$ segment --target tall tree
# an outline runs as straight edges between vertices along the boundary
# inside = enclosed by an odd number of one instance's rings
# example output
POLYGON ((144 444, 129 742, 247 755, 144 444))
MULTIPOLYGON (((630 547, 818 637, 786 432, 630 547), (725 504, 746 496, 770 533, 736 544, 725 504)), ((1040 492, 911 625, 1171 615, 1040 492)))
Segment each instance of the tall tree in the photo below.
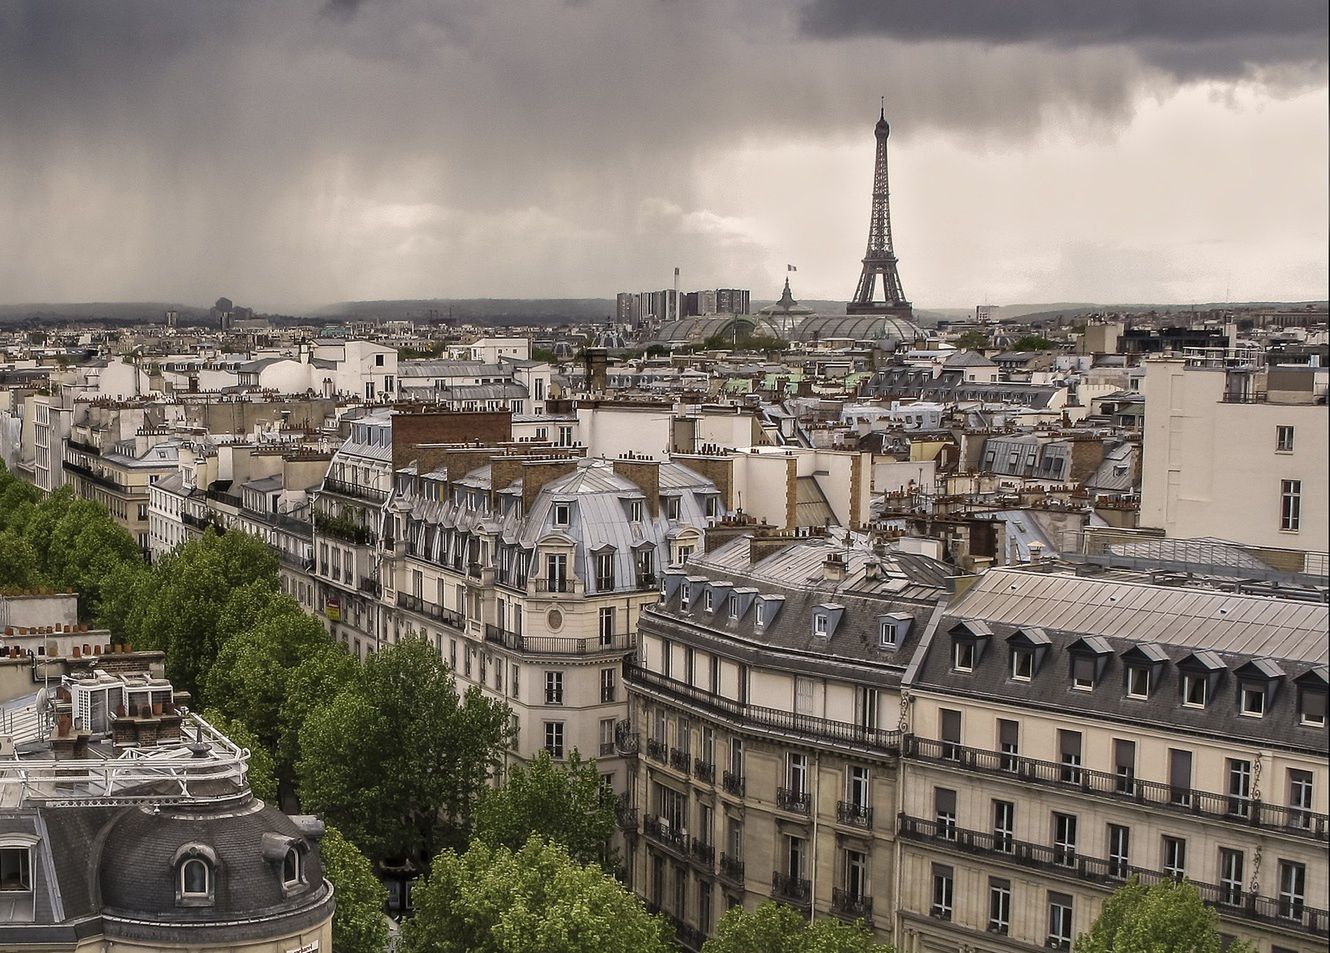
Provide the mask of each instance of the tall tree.
POLYGON ((533 836, 519 852, 474 841, 464 854, 448 850, 436 857, 429 876, 414 889, 414 916, 403 925, 401 953, 666 953, 674 948, 663 920, 647 915, 642 902, 596 866, 577 864, 562 847, 533 836))
MULTIPOLYGON (((1106 900, 1099 916, 1089 931, 1075 940, 1076 953, 1218 953, 1224 947, 1220 935, 1218 913, 1204 903, 1197 889, 1190 883, 1165 880, 1146 887, 1134 876, 1106 900)), ((1236 942, 1227 947, 1226 953, 1254 953, 1251 944, 1236 942)))
POLYGON ((206 709, 201 716, 238 747, 249 750, 248 781, 251 792, 254 796, 276 806, 278 793, 273 757, 244 722, 229 718, 217 709, 206 709))
POLYGON ((325 876, 334 885, 336 905, 333 920, 333 953, 383 953, 388 941, 388 927, 384 912, 388 892, 375 876, 371 862, 334 827, 328 825, 319 846, 325 876))
POLYGON ((577 752, 572 752, 565 764, 556 762, 543 749, 530 764, 512 766, 502 787, 485 789, 475 812, 475 836, 489 845, 520 849, 533 833, 560 844, 580 863, 597 862, 608 868, 613 861, 608 852, 615 825, 614 796, 604 785, 594 761, 583 762, 577 752))
POLYGON ((300 758, 298 769, 300 795, 305 809, 324 813, 373 859, 406 859, 427 864, 441 837, 460 838, 469 830, 472 811, 510 739, 510 711, 503 703, 487 699, 475 686, 459 699, 451 673, 424 639, 413 636, 372 656, 358 677, 327 704, 312 711, 299 732, 300 758))
POLYGON ((824 918, 810 923, 804 916, 790 907, 766 901, 750 912, 740 907, 731 908, 720 918, 714 935, 703 945, 703 953, 749 953, 760 950, 766 953, 892 953, 892 946, 875 942, 872 933, 861 921, 851 924, 832 918, 824 918))

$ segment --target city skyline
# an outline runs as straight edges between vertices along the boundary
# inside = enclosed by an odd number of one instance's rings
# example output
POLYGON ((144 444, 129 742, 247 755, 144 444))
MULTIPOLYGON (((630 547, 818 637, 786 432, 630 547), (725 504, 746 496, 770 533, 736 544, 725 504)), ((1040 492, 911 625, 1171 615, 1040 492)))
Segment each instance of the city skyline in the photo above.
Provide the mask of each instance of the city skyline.
POLYGON ((303 310, 346 298, 609 297, 622 288, 667 287, 676 265, 689 285, 750 287, 756 299, 775 298, 790 262, 798 298, 849 300, 866 236, 879 95, 891 122, 892 213, 903 284, 918 308, 965 307, 983 301, 1198 301, 1325 298, 1328 261, 1326 9, 1302 2, 1263 5, 1258 25, 1245 5, 1209 2, 1132 12, 1088 7, 1049 30, 1044 2, 922 10, 907 4, 801 3, 658 4, 625 12, 604 3, 440 4, 403 2, 295 3, 272 9, 145 3, 103 9, 19 3, 0 15, 0 124, 12 132, 0 144, 0 301, 210 300, 223 293, 265 310, 303 310))

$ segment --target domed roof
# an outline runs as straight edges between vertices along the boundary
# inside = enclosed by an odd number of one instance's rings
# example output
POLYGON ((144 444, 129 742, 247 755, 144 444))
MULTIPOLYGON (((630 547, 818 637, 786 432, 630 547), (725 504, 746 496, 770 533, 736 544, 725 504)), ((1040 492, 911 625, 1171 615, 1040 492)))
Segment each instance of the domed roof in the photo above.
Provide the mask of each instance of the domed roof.
POLYGON ((810 317, 799 323, 790 334, 793 339, 805 343, 834 339, 847 339, 859 342, 871 343, 875 347, 893 351, 900 344, 910 344, 926 336, 919 326, 906 318, 889 314, 857 314, 853 315, 821 315, 810 317))
POLYGON ((92 849, 103 908, 107 913, 151 921, 159 930, 178 926, 194 931, 212 924, 221 925, 280 918, 316 922, 327 916, 331 891, 326 883, 316 840, 322 835, 322 824, 313 818, 294 819, 254 798, 214 808, 197 805, 123 808, 103 828, 92 849), (179 866, 192 856, 206 860, 211 870, 211 898, 203 902, 182 901, 179 892, 179 866), (300 886, 288 887, 283 884, 283 861, 289 848, 297 849, 303 864, 300 886))

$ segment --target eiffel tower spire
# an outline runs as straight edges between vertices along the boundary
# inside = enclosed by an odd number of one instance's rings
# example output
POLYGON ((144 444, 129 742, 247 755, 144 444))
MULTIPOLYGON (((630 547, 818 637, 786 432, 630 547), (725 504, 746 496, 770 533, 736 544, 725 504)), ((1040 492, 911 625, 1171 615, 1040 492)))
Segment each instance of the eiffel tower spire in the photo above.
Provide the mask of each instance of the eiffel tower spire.
POLYGON ((897 267, 897 260, 893 248, 890 219, 889 200, 887 143, 890 132, 883 105, 879 120, 875 125, 876 156, 869 235, 866 254, 862 261, 862 271, 853 300, 847 304, 847 314, 874 313, 894 313, 907 318, 911 313, 910 302, 905 298, 897 267), (877 282, 880 277, 882 286, 882 300, 875 300, 877 282))

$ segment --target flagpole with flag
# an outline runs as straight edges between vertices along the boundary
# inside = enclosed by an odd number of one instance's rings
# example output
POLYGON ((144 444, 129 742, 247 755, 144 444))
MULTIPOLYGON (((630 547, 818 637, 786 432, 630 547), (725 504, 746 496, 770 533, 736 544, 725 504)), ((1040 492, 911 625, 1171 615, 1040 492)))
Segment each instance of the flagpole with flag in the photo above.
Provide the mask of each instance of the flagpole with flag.
POLYGON ((797 267, 791 264, 787 264, 787 273, 792 272, 797 272, 797 267))

